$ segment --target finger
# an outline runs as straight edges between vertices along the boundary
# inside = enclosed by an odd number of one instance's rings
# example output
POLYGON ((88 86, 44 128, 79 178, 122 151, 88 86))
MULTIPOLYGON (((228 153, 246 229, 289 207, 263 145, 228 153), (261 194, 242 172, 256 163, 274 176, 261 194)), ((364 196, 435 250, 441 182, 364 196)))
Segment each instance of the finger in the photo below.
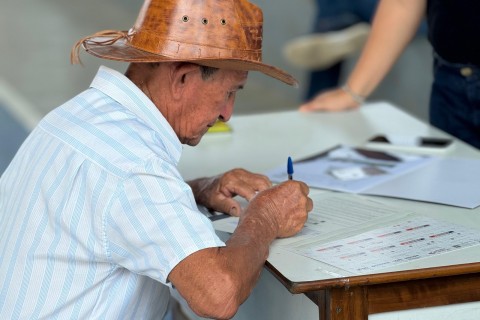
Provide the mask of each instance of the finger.
POLYGON ((303 182, 299 182, 301 187, 301 190, 304 195, 308 195, 310 190, 309 186, 303 182))
POLYGON ((224 186, 225 189, 221 191, 225 196, 230 197, 234 197, 232 196, 238 195, 244 198, 249 201, 259 192, 267 189, 272 186, 269 180, 260 179, 262 180, 255 180, 255 183, 249 182, 242 180, 237 181, 229 183, 224 186))
POLYGON ((268 177, 264 175, 258 174, 251 174, 246 177, 245 176, 244 182, 252 186, 253 189, 258 192, 258 191, 262 191, 271 188, 272 184, 272 183, 268 177))
POLYGON ((241 205, 231 197, 226 197, 220 194, 218 194, 218 195, 212 198, 211 199, 210 203, 210 207, 216 211, 222 212, 234 216, 239 216, 241 212, 241 205))
POLYGON ((235 175, 236 179, 245 181, 246 182, 258 187, 258 189, 264 189, 269 188, 272 184, 270 180, 266 175, 255 173, 250 172, 244 169, 236 169, 232 171, 235 175))
POLYGON ((254 190, 258 191, 262 191, 267 189, 271 187, 272 183, 268 177, 264 175, 252 173, 246 170, 242 169, 235 169, 225 174, 222 180, 221 188, 224 188, 223 192, 228 196, 233 196, 239 194, 234 192, 235 187, 240 191, 240 189, 236 186, 238 185, 245 189, 245 185, 250 185, 254 190))
POLYGON ((299 107, 299 111, 304 112, 309 112, 314 111, 321 108, 317 105, 317 104, 312 101, 304 104, 303 104, 299 107))
POLYGON ((307 204, 306 208, 307 212, 311 212, 313 209, 313 201, 312 199, 308 197, 307 204))
POLYGON ((244 198, 249 201, 253 198, 255 197, 258 192, 251 184, 246 183, 242 181, 240 181, 233 185, 229 189, 229 193, 240 196, 244 198))
POLYGON ((224 212, 232 216, 236 216, 236 217, 240 216, 241 212, 241 208, 240 204, 236 201, 230 198, 226 198, 223 202, 223 204, 222 204, 225 208, 224 212))
POLYGON ((291 185, 288 187, 300 188, 300 192, 304 195, 308 195, 310 190, 310 189, 308 186, 308 185, 301 181, 295 180, 289 180, 279 183, 279 185, 285 184, 286 185, 291 185))

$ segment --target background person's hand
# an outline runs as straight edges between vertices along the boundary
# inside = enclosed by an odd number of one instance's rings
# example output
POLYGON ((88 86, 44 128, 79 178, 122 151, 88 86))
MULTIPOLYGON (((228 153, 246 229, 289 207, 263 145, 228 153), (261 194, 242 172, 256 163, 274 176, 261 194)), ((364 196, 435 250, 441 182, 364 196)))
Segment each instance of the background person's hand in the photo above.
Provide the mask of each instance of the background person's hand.
POLYGON ((353 100, 351 96, 346 91, 341 88, 330 90, 321 93, 316 96, 311 100, 303 104, 299 107, 299 111, 303 112, 320 111, 342 111, 359 107, 359 103, 353 100))
POLYGON ((313 208, 313 201, 308 197, 309 189, 305 183, 298 181, 289 180, 257 194, 257 195, 250 203, 240 218, 240 220, 248 218, 251 219, 261 219, 260 223, 264 223, 268 227, 272 228, 276 233, 276 237, 281 238, 292 236, 300 231, 307 220, 308 214, 313 208))
POLYGON ((217 211, 226 213, 235 216, 239 216, 242 211, 242 207, 233 197, 240 196, 249 201, 259 192, 270 188, 272 184, 268 177, 260 174, 256 174, 243 169, 234 169, 221 175, 210 178, 203 178, 195 180, 189 183, 194 193, 197 203, 203 205, 208 208, 217 211))

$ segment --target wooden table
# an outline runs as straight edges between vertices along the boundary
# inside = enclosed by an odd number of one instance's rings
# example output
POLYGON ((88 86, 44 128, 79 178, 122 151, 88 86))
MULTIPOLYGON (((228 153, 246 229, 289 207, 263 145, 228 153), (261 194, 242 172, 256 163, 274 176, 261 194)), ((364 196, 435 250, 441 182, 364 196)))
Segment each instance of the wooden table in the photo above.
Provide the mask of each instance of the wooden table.
POLYGON ((304 293, 319 307, 319 319, 329 319, 333 320, 348 319, 368 319, 368 315, 378 313, 411 309, 480 301, 480 263, 475 263, 423 269, 344 278, 304 282, 292 282, 287 279, 273 266, 267 262, 267 269, 273 273, 285 286, 291 293, 304 293))

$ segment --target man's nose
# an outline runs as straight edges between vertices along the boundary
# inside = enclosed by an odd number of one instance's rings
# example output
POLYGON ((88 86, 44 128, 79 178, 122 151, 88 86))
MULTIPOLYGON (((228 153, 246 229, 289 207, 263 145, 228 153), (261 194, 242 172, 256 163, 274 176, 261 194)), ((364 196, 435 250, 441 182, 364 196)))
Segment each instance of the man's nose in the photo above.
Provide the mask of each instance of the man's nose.
POLYGON ((222 111, 219 117, 219 120, 225 122, 229 121, 233 113, 234 105, 234 99, 231 99, 231 100, 227 102, 222 111))

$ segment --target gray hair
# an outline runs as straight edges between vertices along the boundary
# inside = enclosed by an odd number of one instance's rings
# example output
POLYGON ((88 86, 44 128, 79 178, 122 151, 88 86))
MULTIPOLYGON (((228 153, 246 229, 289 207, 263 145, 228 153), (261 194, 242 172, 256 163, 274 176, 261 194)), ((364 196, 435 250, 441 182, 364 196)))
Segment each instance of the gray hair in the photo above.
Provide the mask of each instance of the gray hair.
MULTIPOLYGON (((201 76, 203 80, 207 80, 215 73, 219 70, 218 68, 200 65, 199 65, 201 72, 201 76)), ((150 62, 152 63, 148 63, 151 68, 155 68, 159 66, 160 62, 150 62)))
POLYGON ((205 80, 209 79, 211 76, 219 70, 218 68, 205 66, 200 65, 202 79, 205 80))

